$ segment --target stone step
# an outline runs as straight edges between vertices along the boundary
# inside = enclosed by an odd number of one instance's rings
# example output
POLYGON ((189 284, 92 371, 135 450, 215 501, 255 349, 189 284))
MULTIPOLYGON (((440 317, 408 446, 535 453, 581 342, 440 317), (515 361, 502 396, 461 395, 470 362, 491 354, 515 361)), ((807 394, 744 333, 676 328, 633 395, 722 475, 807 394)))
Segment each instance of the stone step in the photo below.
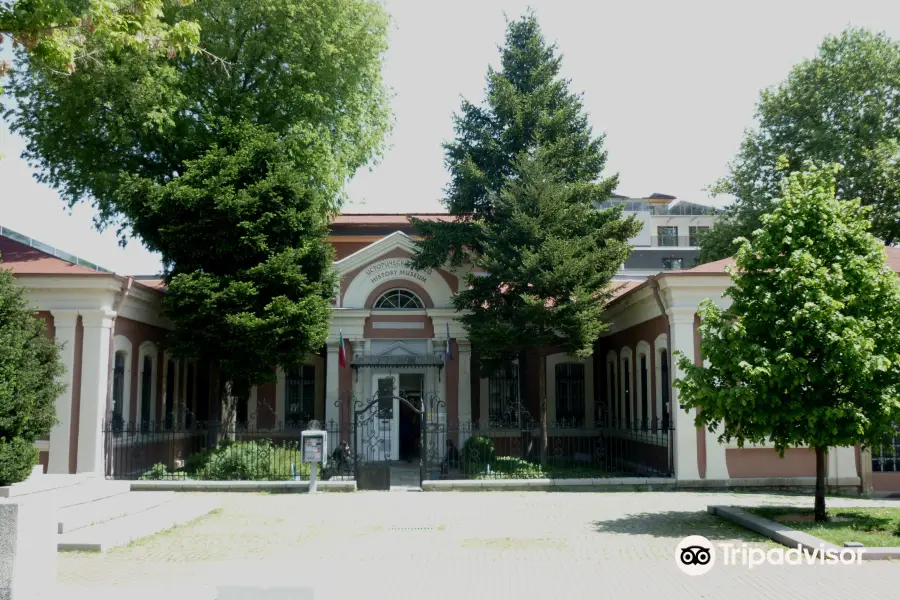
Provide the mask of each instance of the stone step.
POLYGON ((103 552, 112 548, 126 545, 133 541, 186 523, 211 512, 219 507, 218 501, 208 497, 195 497, 191 498, 177 497, 171 501, 138 513, 126 516, 59 535, 57 547, 59 551, 73 550, 103 552))
POLYGON ((128 493, 112 496, 88 503, 73 506, 60 510, 58 516, 58 533, 62 534, 79 529, 120 518, 129 515, 136 514, 172 501, 174 497, 174 492, 128 492, 128 493))
POLYGON ((130 492, 130 482, 124 481, 108 481, 100 479, 92 479, 83 481, 77 485, 51 489, 21 497, 17 501, 39 503, 59 509, 87 504, 108 498, 126 494, 130 492))
POLYGON ((85 480, 85 476, 73 475, 62 475, 55 474, 29 478, 24 481, 8 486, 4 486, 0 487, 0 498, 18 498, 35 494, 76 486, 80 484, 85 480))

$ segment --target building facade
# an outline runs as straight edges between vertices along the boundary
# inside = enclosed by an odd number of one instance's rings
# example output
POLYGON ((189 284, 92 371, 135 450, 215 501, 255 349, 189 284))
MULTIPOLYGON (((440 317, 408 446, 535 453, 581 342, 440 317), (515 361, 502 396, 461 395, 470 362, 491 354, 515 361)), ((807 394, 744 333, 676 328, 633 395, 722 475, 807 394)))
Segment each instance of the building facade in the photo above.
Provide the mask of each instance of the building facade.
MULTIPOLYGON (((362 408, 387 391, 394 406, 379 406, 377 443, 369 444, 370 460, 410 460, 416 455, 421 418, 439 435, 429 441, 440 460, 447 438, 460 446, 473 434, 492 438, 499 454, 532 455, 533 431, 542 411, 539 380, 540 361, 545 361, 549 450, 572 460, 590 460, 592 452, 614 453, 618 465, 631 465, 633 474, 673 476, 679 480, 745 481, 776 477, 808 483, 815 474, 815 453, 805 448, 789 449, 782 459, 768 446, 742 448, 719 443, 716 434, 694 427, 693 415, 678 409, 678 368, 670 358, 677 350, 700 361, 697 306, 707 297, 726 307, 722 294, 729 284, 725 260, 688 269, 668 269, 620 282, 604 316, 612 326, 596 343, 593 356, 582 360, 548 348, 514 362, 487 378, 478 369, 478 349, 469 341, 450 300, 463 287, 467 269, 413 270, 407 261, 413 256, 415 234, 404 215, 341 215, 334 220, 330 240, 335 248, 339 285, 335 291, 330 332, 326 345, 297 369, 275 367, 275 382, 257 386, 237 409, 237 420, 251 430, 281 435, 287 425, 316 420, 330 425, 329 453, 342 441, 364 447, 361 429, 348 426, 362 408), (424 416, 413 413, 399 397, 428 406, 424 416)), ((157 279, 124 277, 72 263, 26 239, 0 236, 1 267, 12 270, 52 335, 64 343, 67 391, 56 401, 59 423, 40 445, 48 473, 109 472, 116 441, 104 436, 103 422, 160 423, 167 430, 217 417, 214 375, 206 364, 179 361, 158 349, 170 324, 158 316, 163 284, 157 279)), ((874 457, 855 448, 836 448, 829 453, 828 476, 831 485, 900 491, 900 468, 885 452, 874 457)), ((154 450, 153 435, 145 437, 144 463, 177 459, 171 447, 154 450)), ((892 268, 900 271, 900 253, 888 248, 892 268)), ((446 215, 415 215, 424 219, 449 219, 446 215)))
POLYGON ((625 216, 632 216, 642 223, 642 229, 631 241, 634 247, 633 251, 617 276, 620 280, 644 279, 662 271, 690 269, 698 264, 700 253, 699 240, 703 233, 710 228, 721 213, 721 209, 689 202, 677 202, 674 196, 656 193, 644 198, 635 198, 615 196, 599 207, 622 205, 625 216))

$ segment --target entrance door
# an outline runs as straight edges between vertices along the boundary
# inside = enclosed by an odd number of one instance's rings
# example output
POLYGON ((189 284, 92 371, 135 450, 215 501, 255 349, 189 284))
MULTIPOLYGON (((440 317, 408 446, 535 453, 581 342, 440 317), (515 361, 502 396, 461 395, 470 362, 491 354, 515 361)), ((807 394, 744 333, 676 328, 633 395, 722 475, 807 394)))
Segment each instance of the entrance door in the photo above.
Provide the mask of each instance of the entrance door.
MULTIPOLYGON (((405 402, 399 402, 399 458, 408 462, 418 460, 420 453, 421 431, 422 416, 405 402)), ((404 373, 399 376, 399 396, 408 400, 417 410, 421 405, 424 383, 424 373, 404 373)))
POLYGON ((378 431, 370 432, 376 435, 374 447, 370 446, 369 460, 376 461, 393 461, 399 459, 399 409, 397 396, 399 395, 399 377, 395 374, 375 374, 373 378, 373 388, 377 397, 391 398, 385 405, 377 404, 373 407, 373 414, 370 423, 378 431))

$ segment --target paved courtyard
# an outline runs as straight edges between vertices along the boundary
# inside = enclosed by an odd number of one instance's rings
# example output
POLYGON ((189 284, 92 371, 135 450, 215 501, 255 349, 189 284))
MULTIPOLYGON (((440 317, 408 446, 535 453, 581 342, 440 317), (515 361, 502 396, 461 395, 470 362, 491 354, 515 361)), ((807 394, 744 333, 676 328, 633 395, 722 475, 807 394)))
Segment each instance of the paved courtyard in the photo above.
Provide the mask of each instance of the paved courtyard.
MULTIPOLYGON (((215 585, 291 586, 312 588, 315 599, 372 598, 634 598, 799 599, 894 597, 900 584, 900 563, 870 562, 861 565, 767 566, 755 568, 716 565, 709 574, 691 578, 677 569, 672 552, 676 543, 686 535, 702 535, 712 540, 768 548, 776 546, 705 514, 707 504, 791 504, 811 506, 811 498, 793 496, 679 493, 373 493, 297 495, 220 494, 223 510, 193 523, 103 555, 69 553, 60 555, 59 580, 66 597, 114 597, 121 600, 145 598, 213 598, 215 585)), ((900 505, 889 501, 829 499, 830 505, 900 505)))

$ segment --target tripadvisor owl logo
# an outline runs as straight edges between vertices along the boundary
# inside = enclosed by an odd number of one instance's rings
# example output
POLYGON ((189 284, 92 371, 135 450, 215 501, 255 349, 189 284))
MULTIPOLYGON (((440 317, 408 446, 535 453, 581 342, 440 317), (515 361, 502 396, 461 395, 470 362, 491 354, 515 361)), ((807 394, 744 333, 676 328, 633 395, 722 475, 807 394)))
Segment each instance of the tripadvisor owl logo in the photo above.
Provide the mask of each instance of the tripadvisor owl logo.
POLYGON ((822 543, 819 548, 798 546, 794 548, 777 547, 768 549, 747 544, 719 543, 717 548, 705 537, 694 535, 685 538, 679 542, 675 549, 674 556, 678 568, 687 575, 698 576, 708 573, 716 563, 717 553, 723 566, 740 565, 752 570, 763 565, 793 565, 812 564, 835 565, 861 565, 863 553, 854 548, 839 548, 822 543))
POLYGON ((693 535, 695 536, 689 536, 680 541, 675 550, 675 557, 676 563, 680 570, 686 574, 692 576, 697 576, 702 575, 711 570, 715 563, 715 550, 712 543, 706 537, 693 535))

